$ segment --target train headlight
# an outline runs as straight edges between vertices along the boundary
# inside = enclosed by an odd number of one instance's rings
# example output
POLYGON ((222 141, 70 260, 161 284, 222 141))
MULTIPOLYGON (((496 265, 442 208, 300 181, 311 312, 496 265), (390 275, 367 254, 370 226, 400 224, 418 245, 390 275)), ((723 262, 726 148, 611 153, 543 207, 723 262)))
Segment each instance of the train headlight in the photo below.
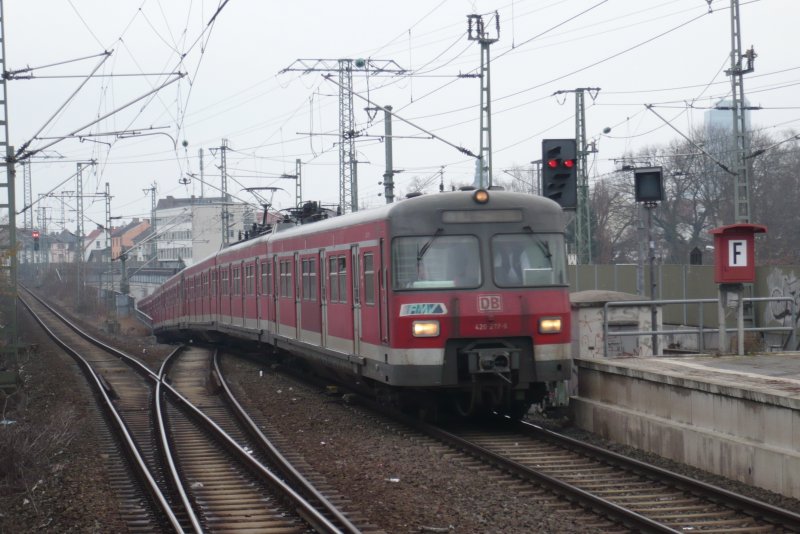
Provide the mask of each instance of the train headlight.
POLYGON ((412 332, 415 337, 435 337, 439 335, 440 331, 439 321, 414 321, 412 327, 412 332))
POLYGON ((489 198, 489 192, 483 189, 477 189, 473 194, 473 199, 476 203, 480 204, 484 204, 488 202, 489 198))
POLYGON ((547 317, 539 319, 539 332, 543 334, 553 334, 561 332, 562 322, 561 318, 557 317, 547 317))

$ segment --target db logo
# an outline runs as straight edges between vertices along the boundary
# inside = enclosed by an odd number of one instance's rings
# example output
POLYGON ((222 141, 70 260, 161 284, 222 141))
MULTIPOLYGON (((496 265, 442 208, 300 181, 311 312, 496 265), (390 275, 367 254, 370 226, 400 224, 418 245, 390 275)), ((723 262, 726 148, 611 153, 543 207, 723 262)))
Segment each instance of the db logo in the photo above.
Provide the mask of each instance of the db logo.
POLYGON ((478 297, 478 305, 479 311, 484 312, 493 312, 502 311, 502 298, 498 295, 482 295, 478 297))

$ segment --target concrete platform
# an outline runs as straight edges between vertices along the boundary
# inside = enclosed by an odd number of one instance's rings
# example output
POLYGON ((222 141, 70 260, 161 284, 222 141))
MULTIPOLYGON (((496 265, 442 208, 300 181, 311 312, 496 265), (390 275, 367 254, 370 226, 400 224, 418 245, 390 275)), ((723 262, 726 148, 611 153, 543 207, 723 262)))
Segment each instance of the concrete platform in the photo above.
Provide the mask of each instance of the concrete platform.
POLYGON ((578 381, 577 394, 570 399, 576 425, 611 440, 638 448, 724 476, 800 499, 800 353, 770 353, 761 355, 712 357, 708 356, 603 359, 597 358, 575 359, 578 381))

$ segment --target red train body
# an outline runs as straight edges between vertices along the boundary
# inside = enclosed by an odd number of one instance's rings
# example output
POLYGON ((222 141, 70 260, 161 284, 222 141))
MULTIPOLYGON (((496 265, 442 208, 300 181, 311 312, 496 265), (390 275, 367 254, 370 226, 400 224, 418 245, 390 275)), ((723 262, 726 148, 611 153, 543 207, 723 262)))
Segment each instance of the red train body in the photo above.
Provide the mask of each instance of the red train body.
POLYGON ((549 386, 570 376, 570 309, 565 265, 563 213, 556 203, 541 197, 501 191, 461 191, 413 198, 379 208, 299 226, 279 225, 269 234, 234 245, 180 272, 138 305, 153 321, 155 334, 161 339, 238 339, 269 345, 405 403, 446 402, 466 414, 494 408, 517 416, 544 398, 549 386))

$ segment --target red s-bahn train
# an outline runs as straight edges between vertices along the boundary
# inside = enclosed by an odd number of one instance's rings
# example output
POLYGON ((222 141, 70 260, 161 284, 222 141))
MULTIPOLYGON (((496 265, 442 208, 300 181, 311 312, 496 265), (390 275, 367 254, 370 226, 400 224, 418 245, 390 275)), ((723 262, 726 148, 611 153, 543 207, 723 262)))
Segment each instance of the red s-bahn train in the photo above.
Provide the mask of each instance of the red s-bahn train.
POLYGON ((383 398, 414 407, 429 403, 451 406, 464 416, 495 409, 518 417, 546 396, 549 388, 570 376, 570 312, 564 238, 564 217, 560 207, 548 198, 496 190, 475 190, 420 196, 378 208, 302 225, 278 225, 269 233, 234 245, 183 270, 138 304, 140 309, 152 317, 155 335, 162 340, 253 341, 268 352, 297 358, 320 370, 332 371, 383 398))

